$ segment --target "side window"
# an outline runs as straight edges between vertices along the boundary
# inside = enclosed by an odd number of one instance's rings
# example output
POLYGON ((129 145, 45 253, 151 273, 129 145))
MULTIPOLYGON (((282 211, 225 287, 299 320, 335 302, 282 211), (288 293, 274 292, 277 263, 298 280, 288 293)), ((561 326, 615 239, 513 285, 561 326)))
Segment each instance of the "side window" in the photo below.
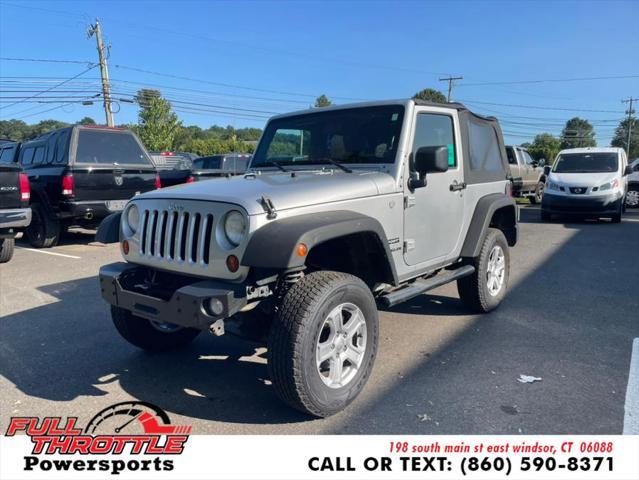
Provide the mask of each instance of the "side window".
POLYGON ((50 164, 54 162, 56 151, 56 140, 61 134, 57 132, 50 135, 47 141, 46 148, 47 149, 46 154, 46 164, 50 164))
POLYGON ((522 150, 522 154, 524 159, 524 161, 527 165, 531 165, 533 164, 533 160, 529 153, 526 151, 522 150))
POLYGON ((12 147, 7 147, 1 150, 0 155, 0 163, 5 164, 9 164, 13 162, 16 149, 16 146, 10 146, 12 147))
POLYGON ((639 172, 639 163, 638 163, 634 165, 633 170, 635 172, 639 172))
POLYGON ((30 165, 32 162, 33 157, 35 148, 26 148, 21 151, 20 159, 20 163, 23 165, 30 165))
POLYGON ((71 129, 61 131, 57 136, 56 145, 56 150, 55 163, 66 163, 69 142, 71 129))
POLYGON ((454 129, 452 117, 442 114, 421 113, 416 116, 414 141, 413 142, 413 152, 416 152, 420 147, 435 146, 445 146, 448 150, 448 166, 452 168, 457 165, 454 138, 454 129))
POLYGON ((35 149, 35 151, 32 162, 35 166, 36 165, 42 164, 45 156, 45 148, 44 146, 40 146, 35 149))
POLYGON ((506 150, 507 155, 508 163, 512 165, 516 165, 517 164, 515 149, 511 147, 507 147, 506 150))
POLYGON ((496 172, 503 169, 499 145, 496 133, 493 127, 489 124, 470 121, 469 126, 470 160, 470 171, 481 171, 496 172))

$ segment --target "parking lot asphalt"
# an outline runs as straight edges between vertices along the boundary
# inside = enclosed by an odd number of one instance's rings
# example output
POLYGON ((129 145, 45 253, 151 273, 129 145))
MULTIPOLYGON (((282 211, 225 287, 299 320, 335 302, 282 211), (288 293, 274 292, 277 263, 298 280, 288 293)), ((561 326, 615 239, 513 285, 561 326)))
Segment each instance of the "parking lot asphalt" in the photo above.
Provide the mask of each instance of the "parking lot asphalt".
POLYGON ((101 300, 96 276, 100 265, 121 259, 117 245, 97 245, 86 231, 70 233, 58 247, 42 251, 30 250, 27 244, 19 241, 13 261, 0 267, 0 428, 5 431, 9 416, 77 416, 84 423, 101 409, 116 402, 139 398, 165 408, 174 423, 192 425, 194 434, 315 434, 319 433, 426 434, 536 433, 541 434, 621 434, 633 339, 639 336, 639 212, 628 213, 621 224, 585 221, 540 223, 538 209, 527 205, 521 209, 520 242, 511 252, 510 291, 499 310, 483 316, 469 315, 460 302, 454 285, 448 285, 380 314, 380 347, 374 372, 363 393, 346 411, 327 419, 311 419, 282 405, 272 391, 266 368, 265 347, 227 335, 221 338, 202 333, 186 350, 149 356, 126 343, 114 330, 106 304, 101 300), (522 374, 542 378, 534 383, 521 383, 516 380, 522 374))

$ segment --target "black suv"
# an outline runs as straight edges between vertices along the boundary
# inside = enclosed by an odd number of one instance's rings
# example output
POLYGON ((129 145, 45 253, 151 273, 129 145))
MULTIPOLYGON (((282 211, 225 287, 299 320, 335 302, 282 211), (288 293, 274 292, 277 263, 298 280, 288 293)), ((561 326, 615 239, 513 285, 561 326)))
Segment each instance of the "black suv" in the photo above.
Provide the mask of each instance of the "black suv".
POLYGON ((16 232, 27 226, 31 219, 31 211, 29 207, 30 191, 28 179, 21 169, 19 165, 15 163, 20 145, 15 142, 0 140, 0 263, 8 262, 13 256, 15 237, 16 232))
POLYGON ((237 175, 245 173, 252 157, 250 154, 228 153, 230 154, 223 154, 197 158, 192 163, 191 173, 192 181, 207 180, 205 179, 229 175, 237 175))
POLYGON ((96 227, 103 218, 116 211, 120 211, 128 200, 137 194, 158 188, 159 180, 156 170, 140 140, 130 131, 119 128, 99 126, 75 126, 49 132, 33 140, 23 143, 20 150, 19 161, 29 178, 32 196, 32 221, 26 232, 32 246, 39 248, 57 245, 62 230, 71 226, 96 227))

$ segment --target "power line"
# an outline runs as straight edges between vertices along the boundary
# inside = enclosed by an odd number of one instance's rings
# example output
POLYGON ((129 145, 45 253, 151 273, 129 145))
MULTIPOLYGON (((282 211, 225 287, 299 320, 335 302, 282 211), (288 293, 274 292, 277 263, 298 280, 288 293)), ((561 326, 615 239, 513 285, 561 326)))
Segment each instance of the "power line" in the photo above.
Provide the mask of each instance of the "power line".
POLYGON ((518 108, 524 108, 544 110, 570 111, 579 112, 607 113, 624 113, 624 112, 613 110, 582 109, 573 108, 565 107, 547 107, 526 105, 510 104, 506 104, 489 102, 485 102, 474 100, 459 100, 462 102, 471 103, 483 105, 489 105, 509 107, 518 108))
POLYGON ((465 87, 472 86, 508 85, 521 84, 530 84, 549 83, 562 82, 585 81, 605 80, 616 79, 624 79, 639 78, 639 75, 610 75, 612 76, 581 77, 558 79, 523 80, 513 81, 478 82, 476 83, 465 83, 461 86, 465 87))
POLYGON ((91 65, 94 63, 89 61, 69 60, 47 59, 22 58, 5 57, 0 57, 0 60, 5 61, 17 61, 28 62, 51 63, 76 64, 82 64, 91 65))
POLYGON ((449 77, 439 78, 439 81, 447 81, 448 83, 448 90, 447 101, 449 102, 451 101, 451 97, 453 84, 455 80, 462 80, 463 76, 454 77, 452 76, 447 76, 449 77))
POLYGON ((5 106, 0 107, 0 109, 4 109, 24 102, 25 101, 36 97, 43 93, 53 90, 58 87, 63 85, 84 74, 96 67, 96 65, 93 65, 76 75, 53 86, 34 95, 30 97, 25 98, 24 100, 20 100, 5 106))

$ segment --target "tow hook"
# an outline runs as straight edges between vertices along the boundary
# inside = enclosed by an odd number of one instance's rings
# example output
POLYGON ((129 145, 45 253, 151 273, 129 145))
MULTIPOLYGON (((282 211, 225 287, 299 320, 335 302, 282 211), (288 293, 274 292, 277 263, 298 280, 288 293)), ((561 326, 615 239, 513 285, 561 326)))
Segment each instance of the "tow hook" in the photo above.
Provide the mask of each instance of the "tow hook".
POLYGON ((219 319, 212 324, 210 325, 209 330, 213 335, 217 336, 221 336, 225 334, 225 326, 224 321, 223 319, 219 319))

